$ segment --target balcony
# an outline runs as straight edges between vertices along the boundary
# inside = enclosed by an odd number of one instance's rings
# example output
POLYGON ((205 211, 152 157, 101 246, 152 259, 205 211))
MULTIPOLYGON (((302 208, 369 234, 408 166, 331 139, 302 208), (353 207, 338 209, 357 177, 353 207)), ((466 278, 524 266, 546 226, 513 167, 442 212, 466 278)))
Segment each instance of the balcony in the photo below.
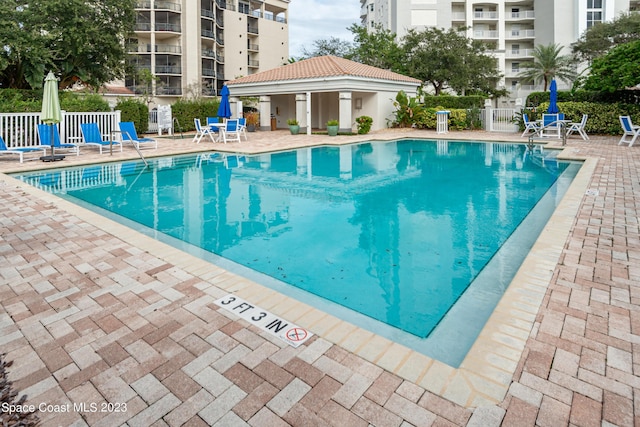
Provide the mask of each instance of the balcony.
POLYGON ((475 39, 490 40, 497 39, 499 36, 499 32, 496 30, 473 30, 473 38, 475 39))
POLYGON ((214 50, 210 49, 202 49, 202 56, 204 57, 216 59, 216 54, 214 50))
POLYGON ((212 39, 215 39, 215 35, 213 31, 204 29, 202 29, 201 32, 201 36, 204 37, 212 39))
POLYGON ((161 96, 163 95, 168 96, 178 96, 182 94, 182 90, 181 87, 173 86, 158 86, 156 89, 156 95, 161 96))
POLYGON ((136 1, 135 9, 138 10, 151 10, 151 2, 149 1, 138 1, 137 3, 136 1))
POLYGON ((520 39, 535 38, 535 30, 531 29, 526 29, 528 30, 512 30, 507 32, 506 35, 505 39, 513 40, 514 39, 520 39))
POLYGON ((179 66, 175 66, 163 65, 161 66, 156 66, 155 69, 155 73, 158 74, 167 74, 180 75, 181 73, 181 67, 179 66))
POLYGON ((506 14, 506 20, 510 21, 515 20, 531 20, 535 19, 535 11, 533 10, 526 10, 528 11, 511 12, 506 14))
POLYGON ((202 70, 202 75, 208 77, 216 77, 216 69, 204 68, 202 70))
POLYGON ((259 34, 258 28, 257 26, 249 25, 247 27, 247 32, 250 34, 259 34))
POLYGON ((464 12, 452 12, 452 21, 465 21, 466 19, 466 13, 464 12))
POLYGON ((249 68, 259 68, 259 61, 257 60, 248 60, 248 64, 249 68))
POLYGON ((474 21, 490 21, 497 20, 498 18, 498 12, 496 11, 490 11, 486 12, 474 12, 474 13, 473 17, 474 21))
POLYGON ((205 9, 201 9, 201 16, 206 18, 215 19, 215 15, 213 10, 205 9))
POLYGON ((145 22, 136 22, 134 26, 134 31, 139 32, 147 32, 151 31, 151 23, 145 22))
POLYGON ((155 31, 162 32, 173 32, 180 33, 181 31, 181 27, 179 23, 156 23, 155 26, 155 31))
POLYGON ((259 49, 259 45, 251 43, 248 43, 248 50, 253 51, 258 51, 259 49))
POLYGON ((533 57, 534 49, 529 49, 507 50, 505 53, 505 57, 508 58, 528 58, 533 57))
POLYGON ((154 4, 154 9, 157 10, 164 10, 177 12, 181 12, 181 4, 167 1, 160 1, 156 0, 154 4))

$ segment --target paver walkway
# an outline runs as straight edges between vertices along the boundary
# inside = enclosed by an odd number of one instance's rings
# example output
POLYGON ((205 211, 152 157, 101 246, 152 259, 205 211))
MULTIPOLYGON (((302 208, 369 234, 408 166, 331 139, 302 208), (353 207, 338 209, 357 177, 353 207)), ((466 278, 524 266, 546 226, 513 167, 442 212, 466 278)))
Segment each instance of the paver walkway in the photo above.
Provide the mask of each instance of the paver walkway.
MULTIPOLYGON (((0 348, 14 364, 9 373, 15 389, 29 396, 28 403, 39 406, 42 425, 139 426, 219 425, 224 426, 465 426, 541 426, 640 425, 638 361, 639 304, 640 264, 639 212, 640 198, 640 147, 618 147, 616 138, 593 138, 592 142, 571 139, 567 154, 599 158, 596 170, 562 254, 506 397, 499 404, 476 409, 459 406, 316 335, 296 350, 218 308, 212 301, 226 294, 219 285, 243 287, 241 279, 215 266, 184 268, 164 259, 162 243, 151 251, 134 239, 122 238, 80 217, 67 205, 0 175, 0 348)), ((246 144, 249 151, 321 142, 323 137, 292 137, 283 132, 258 132, 246 144)), ((162 141, 158 153, 191 151, 197 148, 185 141, 162 141)), ((44 167, 41 163, 0 159, 0 171, 44 167)), ((95 154, 83 154, 78 158, 68 158, 68 164, 106 159, 95 154)), ((452 133, 448 137, 497 138, 504 139, 504 135, 452 133)), ((394 130, 373 136, 387 138, 405 135, 394 130)), ((406 135, 433 137, 431 132, 411 132, 406 135)))

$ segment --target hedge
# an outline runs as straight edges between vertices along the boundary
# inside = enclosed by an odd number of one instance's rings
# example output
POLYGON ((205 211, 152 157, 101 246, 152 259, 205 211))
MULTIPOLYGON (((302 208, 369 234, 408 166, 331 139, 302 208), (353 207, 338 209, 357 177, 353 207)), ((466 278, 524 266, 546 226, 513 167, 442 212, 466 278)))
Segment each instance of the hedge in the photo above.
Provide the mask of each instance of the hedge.
MULTIPOLYGON (((622 133, 619 117, 621 115, 630 115, 634 123, 640 123, 640 104, 607 104, 588 102, 558 102, 559 111, 565 114, 565 119, 575 122, 579 122, 584 114, 588 114, 588 119, 585 127, 586 133, 601 134, 618 135, 622 133)), ((549 102, 542 102, 534 111, 534 116, 529 119, 533 120, 547 110, 549 102)))
POLYGON ((216 117, 219 105, 219 100, 177 100, 172 106, 172 117, 177 119, 183 131, 190 131, 195 130, 194 118, 199 118, 202 123, 206 123, 206 117, 216 117))
MULTIPOLYGON (((640 91, 636 90, 622 90, 611 93, 595 91, 580 90, 576 91, 558 91, 558 102, 587 102, 607 104, 635 104, 640 103, 640 91)), ((529 107, 536 107, 545 102, 549 103, 549 91, 545 92, 532 92, 527 98, 525 105, 529 107)))
POLYGON ((449 109, 467 109, 475 107, 479 108, 483 108, 485 97, 480 95, 466 96, 452 96, 448 95, 432 96, 424 96, 423 105, 425 108, 434 107, 439 107, 449 109))

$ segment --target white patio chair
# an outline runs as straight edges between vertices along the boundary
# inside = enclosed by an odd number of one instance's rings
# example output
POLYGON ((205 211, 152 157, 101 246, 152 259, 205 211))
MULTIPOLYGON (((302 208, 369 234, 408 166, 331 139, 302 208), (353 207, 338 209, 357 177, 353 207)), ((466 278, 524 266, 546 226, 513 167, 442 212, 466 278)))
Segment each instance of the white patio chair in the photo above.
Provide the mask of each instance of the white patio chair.
POLYGON ((207 126, 206 127, 201 125, 200 119, 196 118, 194 118, 194 122, 196 131, 196 133, 192 141, 193 142, 197 142, 195 143, 199 144, 202 138, 207 135, 209 136, 212 142, 215 142, 211 128, 207 126))
POLYGON ((584 141, 589 139, 589 138, 585 130, 586 123, 588 118, 588 114, 583 114, 580 122, 574 123, 569 123, 567 130, 567 137, 571 135, 574 132, 578 132, 584 141))
POLYGON ((628 143, 630 148, 634 143, 640 134, 640 126, 634 125, 633 124, 630 116, 619 116, 619 119, 624 132, 620 140, 618 145, 624 143, 628 143))
POLYGON ((525 127, 524 131, 521 136, 522 137, 526 136, 530 131, 534 134, 538 134, 540 129, 539 125, 535 122, 530 121, 527 113, 523 113, 522 118, 523 116, 523 120, 525 127))

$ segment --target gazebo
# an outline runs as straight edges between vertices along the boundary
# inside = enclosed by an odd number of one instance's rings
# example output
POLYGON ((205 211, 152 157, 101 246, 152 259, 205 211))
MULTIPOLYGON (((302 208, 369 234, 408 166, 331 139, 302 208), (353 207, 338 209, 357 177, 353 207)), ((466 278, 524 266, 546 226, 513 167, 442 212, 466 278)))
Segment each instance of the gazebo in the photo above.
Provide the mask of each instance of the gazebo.
POLYGON ((238 98, 244 96, 259 97, 260 126, 261 130, 270 130, 273 118, 276 128, 286 128, 288 119, 297 119, 302 130, 310 133, 312 129, 325 129, 327 120, 338 120, 340 131, 352 131, 356 118, 362 115, 373 117, 372 131, 386 127, 387 121, 392 119, 394 110, 393 103, 398 92, 403 90, 410 96, 416 96, 417 88, 422 84, 420 80, 382 69, 334 56, 321 56, 304 60, 226 82, 231 94, 231 102, 239 102, 238 98))

